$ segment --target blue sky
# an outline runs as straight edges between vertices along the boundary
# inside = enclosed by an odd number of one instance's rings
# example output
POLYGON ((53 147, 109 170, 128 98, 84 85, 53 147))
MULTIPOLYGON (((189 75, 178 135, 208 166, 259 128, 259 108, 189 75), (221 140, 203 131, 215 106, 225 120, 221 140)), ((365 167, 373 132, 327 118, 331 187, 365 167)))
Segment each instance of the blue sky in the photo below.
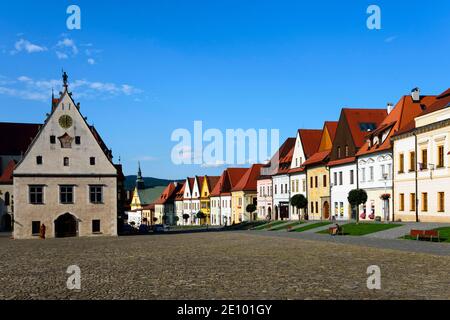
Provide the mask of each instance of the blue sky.
POLYGON ((61 68, 68 72, 75 100, 80 101, 83 113, 98 129, 118 160, 120 155, 126 174, 134 174, 140 159, 144 175, 165 178, 180 178, 195 174, 219 174, 223 168, 204 168, 197 165, 174 166, 171 161, 171 133, 178 128, 193 129, 194 120, 202 120, 205 128, 231 129, 244 128, 280 129, 282 139, 295 135, 297 128, 321 128, 324 120, 337 120, 342 107, 384 108, 387 102, 394 102, 418 85, 425 94, 439 93, 449 87, 450 53, 450 2, 446 0, 420 1, 225 1, 166 1, 22 1, 0 2, 0 121, 17 122, 42 122, 50 108, 51 87, 59 88, 61 68), (72 3, 81 7, 82 30, 68 30, 66 26, 66 9, 72 3), (369 30, 366 26, 366 9, 371 3, 381 7, 382 30, 369 30))

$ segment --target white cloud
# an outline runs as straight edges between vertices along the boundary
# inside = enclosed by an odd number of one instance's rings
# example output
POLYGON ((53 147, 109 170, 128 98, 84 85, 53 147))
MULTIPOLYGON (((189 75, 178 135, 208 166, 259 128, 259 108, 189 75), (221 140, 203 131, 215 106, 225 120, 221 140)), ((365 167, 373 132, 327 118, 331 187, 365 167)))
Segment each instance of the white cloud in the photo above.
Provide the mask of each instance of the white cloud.
MULTIPOLYGON (((53 88, 57 90, 61 85, 62 81, 57 79, 39 80, 35 80, 27 76, 23 75, 14 80, 10 80, 6 78, 1 79, 0 84, 0 95, 5 95, 12 96, 28 100, 45 101, 49 99, 51 92, 53 88)), ((106 83, 97 81, 96 82, 92 82, 82 79, 69 82, 70 89, 74 91, 74 96, 77 98, 96 99, 106 99, 119 96, 133 96, 136 100, 143 91, 127 84, 106 83)))
POLYGON ((90 58, 87 60, 88 64, 93 65, 97 62, 92 58, 90 58))
POLYGON ((65 53, 58 51, 55 52, 58 59, 62 60, 64 59, 68 59, 68 55, 65 53))
POLYGON ((46 47, 31 43, 31 42, 22 38, 20 40, 16 41, 15 46, 15 50, 11 50, 11 54, 16 54, 16 53, 24 51, 28 53, 35 53, 40 52, 47 51, 46 47))
POLYGON ((387 38, 383 41, 387 43, 388 43, 392 42, 397 39, 397 36, 392 36, 387 38))
POLYGON ((69 49, 71 50, 73 55, 77 55, 78 53, 78 49, 73 39, 65 38, 62 40, 58 41, 57 45, 55 46, 61 49, 69 49))

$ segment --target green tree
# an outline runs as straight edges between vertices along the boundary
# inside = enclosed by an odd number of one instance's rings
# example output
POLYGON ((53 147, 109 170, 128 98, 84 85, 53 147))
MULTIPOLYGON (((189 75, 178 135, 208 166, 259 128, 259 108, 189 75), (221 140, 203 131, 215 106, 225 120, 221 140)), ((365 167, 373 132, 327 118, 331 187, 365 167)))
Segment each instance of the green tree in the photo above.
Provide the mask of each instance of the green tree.
POLYGON ((361 204, 365 204, 367 201, 368 197, 366 191, 362 189, 355 189, 350 191, 347 199, 356 212, 356 223, 359 223, 359 217, 358 208, 361 204))
MULTIPOLYGON (((304 211, 307 207, 308 204, 307 199, 304 195, 300 194, 297 194, 293 196, 290 201, 291 205, 295 207, 304 211)), ((301 217, 299 214, 299 221, 301 217)))
POLYGON ((201 225, 203 221, 206 217, 206 216, 202 211, 198 211, 200 212, 197 212, 196 216, 199 220, 200 218, 200 223, 201 225))
POLYGON ((246 208, 246 212, 249 214, 250 218, 250 220, 254 220, 252 219, 252 215, 256 210, 257 208, 255 204, 248 204, 246 208))
POLYGON ((188 221, 188 220, 190 217, 190 215, 188 214, 183 214, 183 219, 185 222, 186 225, 188 221))
POLYGON ((177 225, 178 220, 179 222, 179 217, 177 216, 175 216, 174 219, 174 224, 177 225))

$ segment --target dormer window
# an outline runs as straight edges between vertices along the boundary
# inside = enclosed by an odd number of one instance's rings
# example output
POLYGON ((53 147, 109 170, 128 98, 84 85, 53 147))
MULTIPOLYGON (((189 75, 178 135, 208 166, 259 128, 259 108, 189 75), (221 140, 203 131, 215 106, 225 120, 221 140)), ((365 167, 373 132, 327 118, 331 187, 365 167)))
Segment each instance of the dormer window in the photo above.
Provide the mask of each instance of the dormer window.
POLYGON ((339 146, 337 149, 337 157, 340 158, 341 158, 341 149, 339 146))
POLYGON ((349 148, 347 144, 345 147, 345 157, 348 157, 349 155, 349 148))

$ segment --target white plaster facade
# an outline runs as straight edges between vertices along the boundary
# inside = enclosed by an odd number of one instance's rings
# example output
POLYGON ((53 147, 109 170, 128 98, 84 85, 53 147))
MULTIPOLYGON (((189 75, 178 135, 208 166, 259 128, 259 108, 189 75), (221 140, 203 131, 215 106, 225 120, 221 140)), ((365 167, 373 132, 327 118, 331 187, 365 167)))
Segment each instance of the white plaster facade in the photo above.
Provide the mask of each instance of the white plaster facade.
POLYGON ((290 208, 290 180, 288 174, 282 174, 280 175, 276 175, 272 176, 273 192, 273 208, 274 218, 278 220, 279 219, 290 219, 289 206, 290 208))
POLYGON ((391 220, 393 210, 392 203, 392 180, 393 176, 392 167, 392 151, 385 151, 385 152, 370 154, 358 157, 358 165, 359 173, 358 177, 359 181, 359 189, 364 189, 368 196, 367 204, 360 209, 361 210, 366 213, 359 219, 369 221, 379 217, 382 221, 391 220), (390 194, 390 199, 388 200, 380 199, 383 194, 390 194))
POLYGON ((356 162, 352 162, 347 164, 334 166, 330 168, 330 179, 331 195, 330 200, 331 204, 330 209, 330 216, 336 218, 336 220, 347 220, 353 218, 357 218, 353 215, 352 217, 352 210, 347 198, 350 191, 357 188, 357 169, 356 162))

